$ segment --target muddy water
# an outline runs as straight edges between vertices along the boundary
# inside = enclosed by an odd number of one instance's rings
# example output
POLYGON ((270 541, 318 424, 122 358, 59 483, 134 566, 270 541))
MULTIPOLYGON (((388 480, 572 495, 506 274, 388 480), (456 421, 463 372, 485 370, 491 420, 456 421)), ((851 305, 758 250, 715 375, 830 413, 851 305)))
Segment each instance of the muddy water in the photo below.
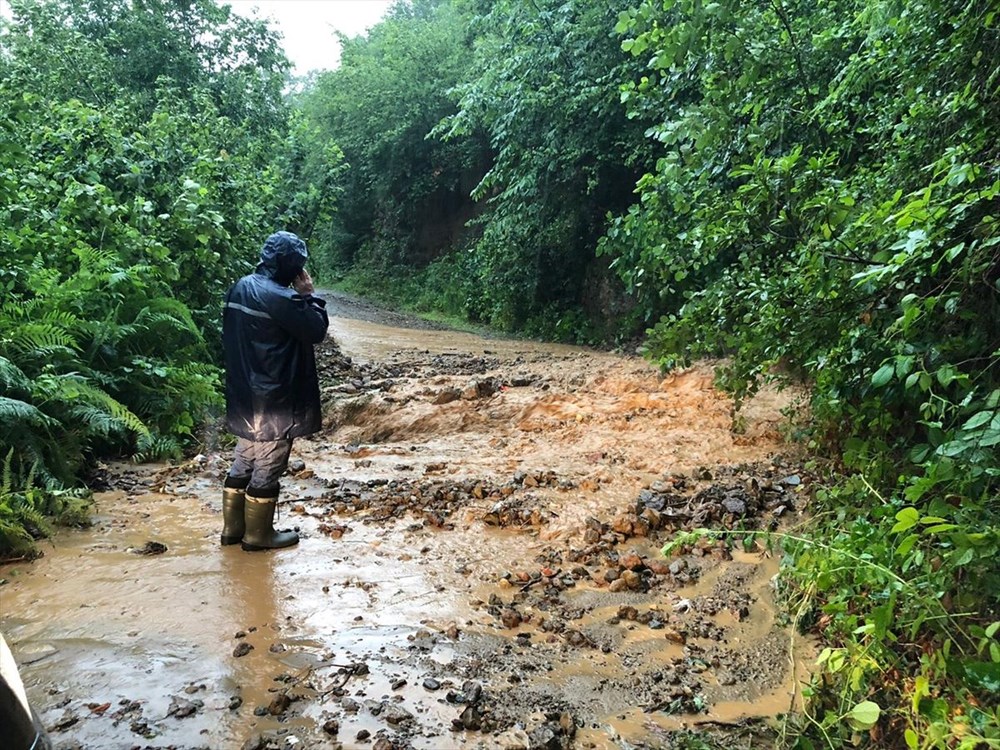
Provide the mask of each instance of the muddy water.
POLYGON ((98 494, 92 529, 59 532, 38 562, 0 568, 0 624, 21 662, 30 697, 55 736, 86 748, 175 747, 238 748, 259 732, 275 747, 369 747, 379 735, 413 748, 517 747, 513 739, 451 728, 461 709, 444 698, 470 677, 481 680, 510 713, 537 711, 534 695, 553 696, 572 709, 580 728, 573 747, 658 746, 662 733, 678 727, 772 715, 789 710, 809 652, 777 626, 770 587, 777 563, 756 554, 735 559, 746 571, 734 583, 756 603, 749 618, 736 623, 723 611, 712 618, 726 632, 725 643, 691 640, 704 649, 728 649, 704 684, 706 712, 676 717, 635 704, 634 695, 612 687, 685 656, 683 648, 642 625, 604 625, 623 602, 668 613, 681 601, 706 596, 733 567, 705 558, 698 581, 665 592, 609 594, 598 567, 565 600, 588 610, 577 626, 616 645, 612 652, 570 650, 535 627, 542 615, 515 629, 505 628, 486 605, 492 593, 513 604, 504 574, 538 568, 540 556, 578 546, 587 518, 609 520, 633 502, 637 492, 670 472, 762 460, 783 448, 778 438, 786 397, 765 393, 749 408, 746 429, 733 433, 728 400, 712 388, 710 367, 663 379, 642 362, 568 347, 481 339, 471 334, 389 326, 384 321, 352 319, 350 304, 332 299, 332 332, 345 353, 380 370, 356 375, 351 388, 327 384, 328 431, 297 443, 294 454, 309 468, 283 483, 282 525, 299 527, 303 538, 297 549, 256 555, 218 546, 220 483, 228 456, 216 450, 185 466, 112 467, 119 490, 98 494), (331 513, 330 489, 346 482, 401 481, 419 495, 422 482, 508 482, 513 475, 545 470, 560 480, 515 494, 545 520, 516 530, 483 525, 491 498, 473 499, 440 523, 428 524, 410 513, 380 520, 370 513, 331 513), (486 396, 441 402, 441 392, 489 377, 508 383, 486 396), (279 694, 294 700, 286 710, 266 711, 279 694), (150 540, 167 546, 160 555, 139 554, 150 540), (739 656, 767 665, 762 673, 741 662, 739 656), (242 642, 253 647, 244 656, 233 655, 242 642), (535 634, 530 649, 516 633, 535 634))

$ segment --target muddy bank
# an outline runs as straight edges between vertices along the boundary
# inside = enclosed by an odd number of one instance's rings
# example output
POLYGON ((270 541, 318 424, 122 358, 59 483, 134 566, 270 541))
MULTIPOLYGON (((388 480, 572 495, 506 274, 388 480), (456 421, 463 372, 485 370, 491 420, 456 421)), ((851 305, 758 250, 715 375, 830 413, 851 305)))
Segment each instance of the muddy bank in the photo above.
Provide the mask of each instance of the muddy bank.
MULTIPOLYGON (((481 339, 469 333, 386 326, 387 317, 335 317, 330 341, 319 347, 327 430, 296 445, 291 473, 284 479, 279 526, 298 527, 304 539, 296 550, 255 554, 218 546, 220 483, 229 455, 215 449, 182 466, 108 466, 93 529, 61 533, 37 563, 0 568, 0 623, 22 661, 30 696, 64 747, 291 748, 651 748, 680 746, 689 731, 718 746, 773 746, 773 717, 790 709, 810 646, 793 637, 776 611, 772 582, 778 560, 746 532, 793 523, 807 503, 809 481, 780 439, 788 394, 764 393, 745 412, 745 429, 733 432, 730 401, 713 389, 708 365, 663 378, 642 361, 567 347, 481 339), (659 550, 682 530, 706 527, 726 533, 722 539, 704 537, 662 555, 659 550)), ((330 303, 332 311, 350 315, 349 302, 330 303)))

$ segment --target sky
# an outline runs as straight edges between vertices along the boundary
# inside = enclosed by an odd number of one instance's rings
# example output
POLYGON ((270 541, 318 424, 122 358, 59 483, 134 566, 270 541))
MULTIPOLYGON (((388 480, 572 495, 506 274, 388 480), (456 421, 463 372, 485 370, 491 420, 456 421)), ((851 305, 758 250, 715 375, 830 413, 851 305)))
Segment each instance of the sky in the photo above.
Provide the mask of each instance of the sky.
POLYGON ((335 30, 350 36, 361 34, 379 21, 392 4, 391 0, 222 0, 221 4, 231 5, 234 11, 244 16, 252 16, 254 7, 259 10, 258 16, 273 19, 274 24, 283 35, 283 44, 286 54, 294 65, 293 75, 303 75, 312 69, 334 69, 339 61, 339 45, 334 35, 335 30))
MULTIPOLYGON (((392 4, 391 0, 219 0, 219 4, 230 4, 235 12, 249 17, 254 15, 254 7, 259 10, 258 16, 271 19, 283 35, 283 44, 286 54, 294 65, 293 75, 303 75, 313 69, 333 69, 339 62, 339 45, 334 36, 334 29, 352 37, 361 34, 380 20, 392 4)), ((0 15, 10 18, 9 0, 0 0, 0 15)))

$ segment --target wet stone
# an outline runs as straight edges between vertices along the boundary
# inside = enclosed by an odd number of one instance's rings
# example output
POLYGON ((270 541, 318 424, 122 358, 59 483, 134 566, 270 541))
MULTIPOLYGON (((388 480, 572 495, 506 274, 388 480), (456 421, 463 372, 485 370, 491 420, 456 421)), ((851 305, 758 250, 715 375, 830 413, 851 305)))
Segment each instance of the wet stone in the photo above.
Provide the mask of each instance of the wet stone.
POLYGON ((135 554, 145 556, 152 556, 162 554, 166 552, 168 548, 165 544, 155 541, 147 541, 142 547, 133 549, 132 552, 135 554))
POLYGON ((441 688, 441 683, 437 679, 431 678, 426 678, 422 684, 425 689, 431 691, 435 691, 441 688))
POLYGON ((238 709, 242 706, 243 702, 242 698, 238 696, 235 696, 231 698, 228 706, 229 710, 234 711, 238 709))
POLYGON ((280 693, 275 696, 268 708, 268 713, 274 716, 279 716, 285 713, 285 712, 291 704, 292 700, 286 693, 280 693))
POLYGON ((365 741, 370 738, 371 734, 369 730, 365 729, 362 729, 357 732, 356 736, 356 740, 361 741, 365 741))
POLYGON ((504 627, 510 629, 518 627, 522 621, 521 615, 515 610, 511 608, 505 608, 501 613, 501 621, 504 627))
POLYGON ((79 720, 79 717, 72 709, 68 710, 50 727, 50 731, 63 731, 76 724, 79 720))
POLYGON ((400 689, 407 684, 407 680, 404 678, 400 678, 393 681, 391 685, 391 689, 395 691, 400 689))
POLYGON ((248 654, 254 649, 253 645, 245 641, 241 641, 235 648, 233 652, 233 656, 238 658, 244 656, 248 654))
POLYGON ((190 701, 176 696, 172 698, 167 714, 176 718, 183 718, 188 717, 196 713, 203 704, 201 701, 190 701))
POLYGON ((334 736, 338 734, 340 729, 340 724, 337 720, 331 719, 323 723, 322 728, 325 733, 334 736))
POLYGON ((390 724, 397 725, 412 722, 414 718, 413 714, 399 705, 388 703, 384 703, 381 718, 390 724))
POLYGON ((267 741, 261 734, 254 734, 245 741, 241 746, 241 750, 265 750, 267 746, 267 741))

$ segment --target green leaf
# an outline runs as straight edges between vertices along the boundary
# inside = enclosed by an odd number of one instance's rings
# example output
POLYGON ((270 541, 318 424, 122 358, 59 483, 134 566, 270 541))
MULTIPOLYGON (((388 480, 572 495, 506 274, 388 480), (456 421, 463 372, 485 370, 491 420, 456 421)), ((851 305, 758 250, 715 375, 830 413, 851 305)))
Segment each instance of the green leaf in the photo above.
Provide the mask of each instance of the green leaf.
POLYGON ((919 534, 911 534, 902 541, 896 549, 895 554, 901 556, 906 556, 913 547, 915 543, 919 540, 919 534))
POLYGON ((918 737, 915 731, 909 728, 904 731, 904 736, 907 747, 912 750, 916 750, 919 745, 918 737))
POLYGON ((851 710, 848 717, 860 728, 865 729, 872 727, 878 721, 881 711, 880 706, 872 701, 864 701, 855 705, 851 710))
POLYGON ((973 430, 991 421, 994 415, 994 411, 981 411, 969 419, 962 427, 963 430, 973 430))
POLYGON ((920 514, 914 507, 906 507, 897 512, 895 516, 897 523, 891 528, 890 533, 898 533, 910 529, 920 521, 920 514))
POLYGON ((872 377, 872 385, 877 388, 883 387, 890 382, 894 375, 895 371, 895 366, 894 362, 889 364, 886 364, 879 368, 872 377))

